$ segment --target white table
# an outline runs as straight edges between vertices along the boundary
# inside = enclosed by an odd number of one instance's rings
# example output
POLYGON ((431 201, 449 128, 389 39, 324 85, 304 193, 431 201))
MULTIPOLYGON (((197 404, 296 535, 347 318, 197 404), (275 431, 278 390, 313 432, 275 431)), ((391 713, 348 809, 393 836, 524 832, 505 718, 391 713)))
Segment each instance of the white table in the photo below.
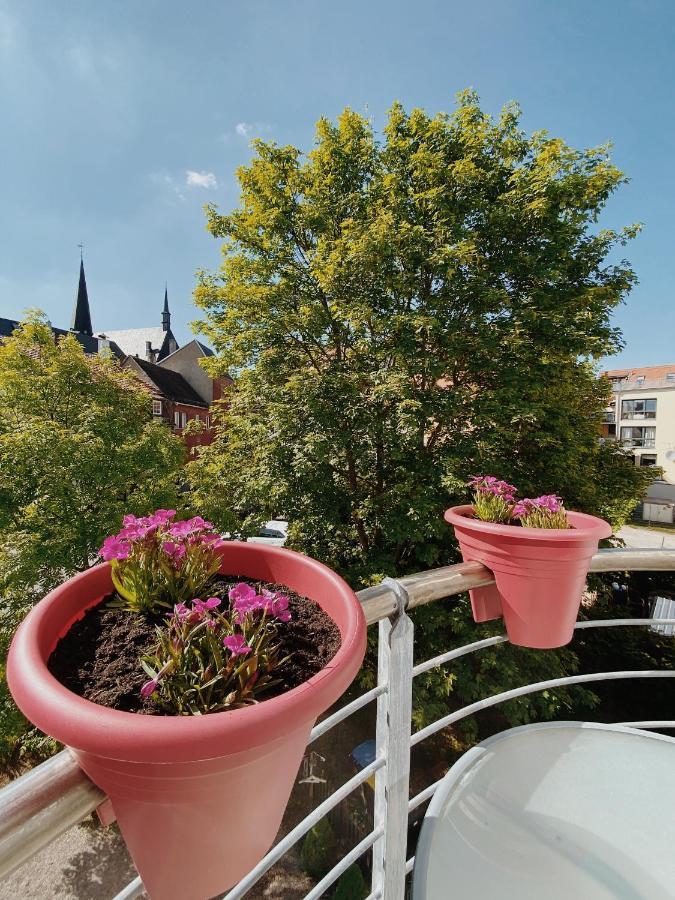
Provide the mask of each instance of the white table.
POLYGON ((464 754, 440 783, 426 814, 416 854, 413 884, 413 900, 651 900, 675 899, 675 739, 624 727, 590 723, 564 722, 525 726, 498 734, 464 754))

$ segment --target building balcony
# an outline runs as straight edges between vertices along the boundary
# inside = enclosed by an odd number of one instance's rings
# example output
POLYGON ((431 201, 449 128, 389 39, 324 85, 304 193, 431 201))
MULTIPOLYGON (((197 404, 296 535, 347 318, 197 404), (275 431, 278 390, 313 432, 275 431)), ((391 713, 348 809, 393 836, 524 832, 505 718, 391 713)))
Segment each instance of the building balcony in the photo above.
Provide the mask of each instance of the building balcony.
POLYGON ((635 392, 658 389, 675 388, 675 379, 665 378, 660 379, 652 379, 641 381, 627 381, 613 382, 611 387, 614 393, 624 393, 635 392))
POLYGON ((629 439, 621 439, 620 444, 627 449, 633 449, 648 448, 652 449, 655 448, 655 439, 651 438, 633 438, 629 439))
POLYGON ((602 424, 616 424, 616 412, 613 410, 607 410, 603 412, 602 424))
MULTIPOLYGON (((448 776, 433 782, 410 796, 410 773, 416 757, 411 751, 450 726, 509 701, 563 687, 622 679, 674 678, 675 671, 632 669, 578 674, 523 685, 477 700, 414 732, 411 718, 413 679, 467 655, 490 652, 509 639, 503 634, 487 637, 413 664, 414 631, 406 611, 437 601, 447 602, 465 591, 495 583, 491 572, 479 563, 464 563, 383 582, 358 593, 368 625, 378 627, 379 661, 377 685, 319 722, 311 732, 307 749, 308 771, 299 783, 314 786, 323 781, 311 775, 312 744, 373 702, 376 706, 375 738, 370 758, 364 759, 358 771, 331 793, 322 793, 310 813, 287 832, 257 866, 224 896, 233 900, 255 895, 256 885, 319 821, 368 784, 374 787, 373 813, 365 836, 357 835, 353 848, 305 895, 305 900, 329 896, 337 880, 357 859, 372 854, 372 883, 368 900, 404 900, 417 853, 427 866, 434 843, 410 841, 410 815, 420 815, 430 801, 456 836, 464 826, 471 830, 470 840, 441 834, 435 860, 444 868, 453 860, 439 894, 415 872, 414 899, 452 896, 453 886, 462 883, 455 896, 474 900, 545 895, 512 888, 518 868, 526 881, 543 859, 552 860, 551 879, 564 869, 564 878, 579 878, 581 890, 556 897, 638 897, 647 900, 670 896, 652 869, 638 888, 605 864, 599 867, 599 857, 624 859, 617 834, 621 830, 615 793, 601 793, 609 775, 634 794, 638 780, 649 787, 650 805, 640 812, 632 807, 626 827, 638 819, 640 846, 652 850, 669 835, 669 825, 657 821, 653 806, 660 799, 672 809, 672 783, 653 767, 655 758, 669 751, 675 758, 675 743, 662 738, 663 746, 653 747, 654 730, 673 729, 672 705, 664 711, 671 719, 622 723, 622 727, 557 723, 535 726, 525 744, 523 728, 503 732, 464 754, 449 773, 458 772, 456 784, 465 792, 476 768, 497 773, 486 795, 473 794, 457 811, 447 808, 448 776), (556 839, 558 818, 552 806, 512 821, 502 799, 514 797, 515 781, 509 777, 509 761, 517 761, 521 778, 535 777, 537 804, 548 803, 554 778, 569 777, 563 800, 568 808, 590 807, 592 815, 580 822, 574 851, 569 851, 569 834, 556 839), (501 880, 498 892, 479 887, 492 861, 483 856, 477 866, 475 851, 489 830, 491 840, 514 844, 519 865, 494 864, 501 880), (621 778, 621 765, 613 766, 615 744, 621 744, 616 759, 621 762, 627 740, 633 748, 645 747, 644 765, 634 769, 635 778, 621 778), (542 750, 544 739, 551 749, 551 735, 556 742, 555 759, 542 750), (606 822, 601 836, 591 833, 599 820, 606 822), (446 854, 442 841, 454 842, 446 854), (590 881, 596 893, 582 888, 590 881)), ((85 776, 67 749, 0 790, 0 876, 5 877, 65 831, 98 810, 103 820, 112 816, 104 794, 85 776)), ((592 572, 635 571, 675 571, 675 550, 638 550, 610 549, 597 552, 591 563, 592 572)), ((577 621, 576 629, 649 627, 671 637, 675 620, 660 607, 651 618, 577 621)), ((130 900, 143 894, 143 885, 137 877, 114 900, 130 900)), ((672 853, 658 864, 673 867, 672 853)), ((213 828, 227 827, 227 823, 213 822, 213 828)), ((665 611, 673 616, 675 603, 665 611)), ((527 802, 535 796, 530 786, 527 802)))

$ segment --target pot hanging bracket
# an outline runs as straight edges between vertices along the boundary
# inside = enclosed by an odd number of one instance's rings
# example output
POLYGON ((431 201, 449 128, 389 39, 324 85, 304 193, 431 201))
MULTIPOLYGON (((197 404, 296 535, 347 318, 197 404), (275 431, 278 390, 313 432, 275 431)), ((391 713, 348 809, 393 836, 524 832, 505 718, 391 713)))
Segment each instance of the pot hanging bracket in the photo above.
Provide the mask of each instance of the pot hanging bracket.
POLYGON ((97 807, 95 811, 98 818, 102 825, 107 826, 113 824, 116 820, 116 816, 110 798, 106 797, 104 801, 97 807))
POLYGON ((408 592, 398 580, 386 576, 382 581, 381 584, 387 587, 395 596, 397 604, 397 608, 395 613, 390 617, 393 619, 397 618, 406 613, 410 600, 408 592))

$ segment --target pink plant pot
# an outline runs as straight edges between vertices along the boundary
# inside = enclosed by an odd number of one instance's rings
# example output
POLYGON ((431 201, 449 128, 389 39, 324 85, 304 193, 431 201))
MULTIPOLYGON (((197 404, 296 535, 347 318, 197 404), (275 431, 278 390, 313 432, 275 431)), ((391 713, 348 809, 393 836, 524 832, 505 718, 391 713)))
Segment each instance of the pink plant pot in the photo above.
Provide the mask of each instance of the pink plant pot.
POLYGON ((572 638, 591 558, 597 550, 599 541, 612 535, 611 525, 600 518, 576 512, 568 512, 569 529, 540 529, 484 522, 474 518, 472 505, 449 508, 444 517, 454 528, 464 561, 479 561, 493 572, 496 584, 470 591, 475 622, 480 622, 498 618, 503 615, 509 640, 516 645, 534 648, 555 648, 567 644, 572 638))
POLYGON ((39 728, 69 747, 88 776, 108 795, 130 853, 152 900, 204 900, 231 887, 265 855, 276 835, 315 719, 343 694, 359 670, 365 653, 366 625, 361 606, 353 591, 337 574, 315 560, 289 550, 252 543, 231 542, 223 545, 221 572, 278 583, 316 601, 337 624, 343 643, 335 656, 321 672, 293 690, 250 707, 198 717, 147 716, 113 710, 87 701, 68 690, 49 673, 46 663, 57 642, 84 613, 112 591, 109 564, 101 564, 68 580, 37 604, 18 629, 11 646, 7 666, 7 681, 19 708, 39 728))

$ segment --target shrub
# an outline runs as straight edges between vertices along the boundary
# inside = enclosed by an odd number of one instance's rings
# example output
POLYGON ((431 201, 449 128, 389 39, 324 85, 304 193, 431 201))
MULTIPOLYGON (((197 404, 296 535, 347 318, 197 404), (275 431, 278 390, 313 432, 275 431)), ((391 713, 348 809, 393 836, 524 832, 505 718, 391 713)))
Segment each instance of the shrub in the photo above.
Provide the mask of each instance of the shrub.
POLYGON ((357 864, 353 864, 345 871, 338 881, 336 890, 333 896, 333 900, 365 900, 369 893, 369 889, 361 870, 357 864))
POLYGON ((336 852, 336 840, 334 832, 327 818, 323 818, 308 833, 301 850, 301 865, 305 872, 310 876, 316 879, 320 879, 331 869, 334 864, 336 852))

